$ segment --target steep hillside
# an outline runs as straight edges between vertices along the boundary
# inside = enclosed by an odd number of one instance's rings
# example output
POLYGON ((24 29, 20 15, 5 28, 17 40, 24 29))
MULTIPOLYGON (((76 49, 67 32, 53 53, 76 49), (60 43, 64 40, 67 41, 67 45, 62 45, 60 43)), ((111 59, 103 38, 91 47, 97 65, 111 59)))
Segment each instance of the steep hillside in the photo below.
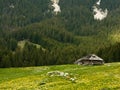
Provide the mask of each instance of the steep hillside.
MULTIPOLYGON (((52 2, 49 0, 40 0, 42 1, 36 0, 37 1, 31 0, 25 0, 27 1, 21 0, 11 0, 13 1, 6 0, 2 0, 0 1, 1 5, 0 9, 1 22, 1 26, 8 29, 14 29, 14 27, 22 27, 31 23, 38 22, 39 22, 48 18, 56 17, 62 20, 62 23, 65 24, 65 26, 67 30, 75 32, 76 34, 85 35, 89 32, 97 34, 95 32, 95 31, 97 32, 99 28, 101 31, 101 26, 105 28, 107 24, 107 28, 112 27, 118 23, 119 25, 119 14, 120 6, 119 8, 120 1, 116 0, 112 0, 108 1, 104 0, 105 1, 101 1, 100 7, 104 10, 106 8, 107 8, 109 13, 108 14, 107 18, 103 21, 99 22, 96 20, 94 20, 93 13, 93 7, 96 3, 99 0, 94 0, 90 1, 86 0, 85 1, 81 0, 75 0, 77 1, 71 0, 61 0, 59 1, 59 5, 61 9, 61 12, 56 15, 53 12, 52 2), (85 28, 86 24, 88 26, 85 28), (115 21, 118 20, 118 22, 115 21)), ((57 21, 60 23, 61 25, 61 22, 57 21)))
MULTIPOLYGON (((98 55, 102 56, 100 53, 101 50, 106 49, 110 47, 114 47, 114 44, 119 45, 120 36, 119 38, 120 31, 119 33, 120 27, 120 14, 119 16, 120 10, 120 1, 116 0, 80 0, 0 0, 0 56, 0 67, 23 66, 45 65, 58 64, 72 63, 77 59, 83 56, 84 55, 91 53, 100 54, 98 55), (26 40, 30 42, 26 44, 25 45, 23 52, 18 45, 19 42, 26 40), (41 48, 37 49, 36 45, 39 45, 47 51, 42 50, 41 48), (34 44, 31 45, 30 43, 34 44)), ((108 62, 109 61, 119 61, 120 56, 117 56, 118 60, 111 60, 111 58, 106 57, 102 57, 108 62)), ((113 53, 109 52, 112 57, 116 56, 113 54, 113 53)), ((116 50, 119 50, 117 46, 116 50)), ((116 55, 118 55, 118 51, 116 53, 116 55)), ((108 52, 103 52, 106 53, 108 52)))

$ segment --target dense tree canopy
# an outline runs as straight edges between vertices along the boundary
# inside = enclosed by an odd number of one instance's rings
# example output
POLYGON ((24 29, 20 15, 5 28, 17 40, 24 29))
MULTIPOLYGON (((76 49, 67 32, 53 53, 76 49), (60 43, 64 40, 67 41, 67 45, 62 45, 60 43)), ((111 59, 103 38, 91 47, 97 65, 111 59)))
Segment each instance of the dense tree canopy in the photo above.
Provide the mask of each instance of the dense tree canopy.
POLYGON ((0 0, 0 67, 12 67, 31 66, 46 65, 65 64, 69 64, 74 62, 74 61, 87 54, 93 53, 97 54, 102 57, 106 61, 104 62, 109 62, 120 61, 120 46, 119 35, 120 25, 120 1, 118 0, 102 0, 100 7, 104 10, 106 7, 108 10, 108 15, 105 19, 101 21, 97 20, 94 20, 93 13, 93 6, 98 1, 96 0, 60 0, 59 4, 61 9, 61 12, 56 15, 53 12, 52 2, 49 0, 0 0), (19 43, 25 40, 25 44, 23 43, 19 43), (113 37, 110 36, 114 36, 114 40, 113 37), (114 32, 119 32, 117 33, 114 32))

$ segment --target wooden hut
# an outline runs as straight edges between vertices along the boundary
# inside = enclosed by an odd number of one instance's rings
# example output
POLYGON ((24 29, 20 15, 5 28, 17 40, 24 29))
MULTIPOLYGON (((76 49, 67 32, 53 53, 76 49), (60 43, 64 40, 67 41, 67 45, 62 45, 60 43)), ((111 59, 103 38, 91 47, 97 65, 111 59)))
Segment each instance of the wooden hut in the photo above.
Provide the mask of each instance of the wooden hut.
POLYGON ((104 64, 104 60, 96 55, 95 54, 91 54, 86 56, 82 58, 81 58, 74 62, 75 64, 82 65, 100 65, 104 64))

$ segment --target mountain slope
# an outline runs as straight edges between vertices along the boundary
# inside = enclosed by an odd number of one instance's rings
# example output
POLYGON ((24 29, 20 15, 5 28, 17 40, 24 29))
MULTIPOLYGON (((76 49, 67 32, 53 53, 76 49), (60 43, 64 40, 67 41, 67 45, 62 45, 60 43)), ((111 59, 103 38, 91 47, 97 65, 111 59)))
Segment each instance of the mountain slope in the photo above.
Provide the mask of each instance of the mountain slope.
MULTIPOLYGON (((98 54, 101 56, 99 52, 104 49, 108 48, 109 47, 113 47, 117 45, 120 41, 119 42, 120 36, 119 38, 120 31, 119 33, 120 27, 120 14, 119 16, 120 10, 120 1, 116 0, 101 0, 100 5, 98 2, 99 0, 63 0, 58 0, 57 2, 49 0, 10 0, 0 0, 0 50, 1 48, 0 55, 0 63, 1 61, 0 67, 23 66, 45 65, 58 64, 72 63, 77 59, 87 54, 93 53, 98 54), (27 45, 25 46, 23 51, 21 51, 20 47, 17 45, 19 42, 24 40, 26 40, 34 44, 32 45, 27 45), (44 48, 45 48, 46 51, 42 51, 41 48, 37 49, 35 45, 39 45, 44 48), (106 10, 108 11, 106 17, 103 16, 106 10), (54 6, 57 6, 58 9, 60 9, 58 13, 54 6), (104 18, 100 20, 99 15, 104 18), (98 19, 96 21, 95 16, 96 15, 98 19), (33 53, 34 50, 34 55, 33 53), (20 65, 18 64, 21 63, 20 65)), ((109 60, 109 57, 105 58, 104 57, 102 58, 106 61, 120 61, 118 60, 109 60)), ((114 54, 110 52, 110 56, 111 54, 114 58, 114 54)), ((119 49, 118 46, 116 50, 119 49)))

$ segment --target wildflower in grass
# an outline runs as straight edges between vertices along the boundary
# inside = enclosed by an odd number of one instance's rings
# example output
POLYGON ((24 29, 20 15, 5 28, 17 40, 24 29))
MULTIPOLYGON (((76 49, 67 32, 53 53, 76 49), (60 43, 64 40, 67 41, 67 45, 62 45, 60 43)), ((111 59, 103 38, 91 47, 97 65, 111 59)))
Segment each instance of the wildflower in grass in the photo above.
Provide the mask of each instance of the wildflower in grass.
POLYGON ((76 82, 76 78, 70 78, 70 82, 71 80, 74 84, 76 82))

